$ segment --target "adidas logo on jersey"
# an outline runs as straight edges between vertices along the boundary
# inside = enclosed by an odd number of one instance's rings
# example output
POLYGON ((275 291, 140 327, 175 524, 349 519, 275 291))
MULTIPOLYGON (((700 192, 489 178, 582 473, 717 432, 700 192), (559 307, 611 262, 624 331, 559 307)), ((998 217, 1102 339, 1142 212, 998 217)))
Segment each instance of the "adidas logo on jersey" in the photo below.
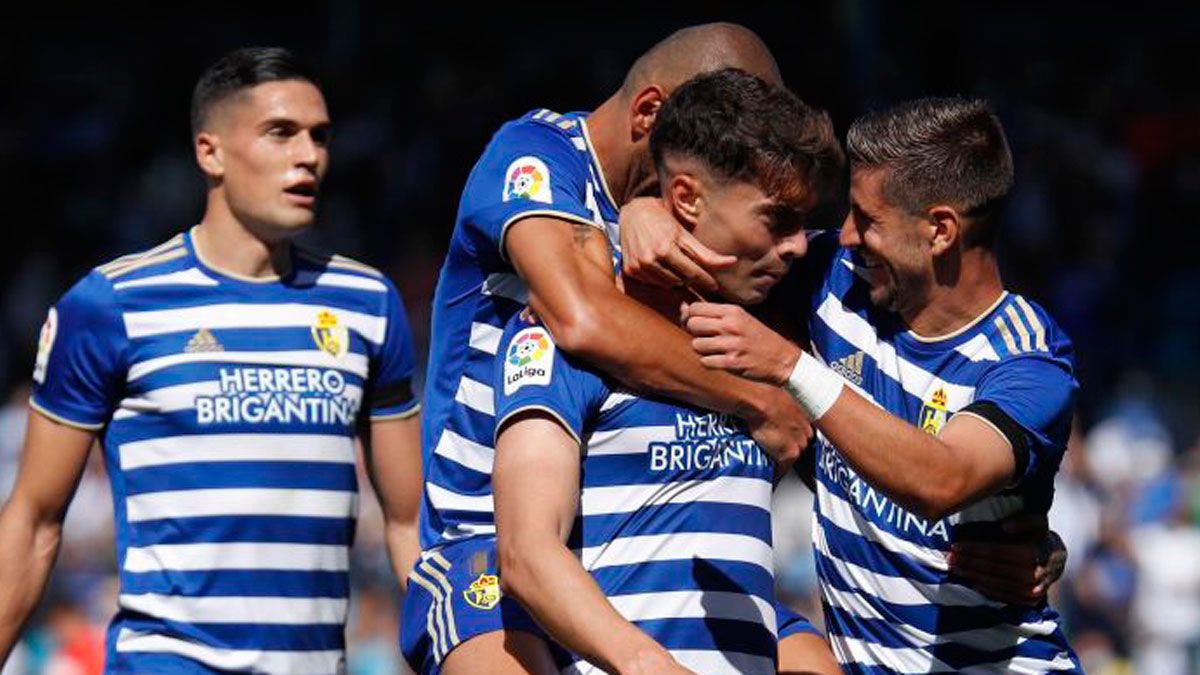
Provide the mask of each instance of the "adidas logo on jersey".
POLYGON ((201 328, 187 342, 184 349, 185 353, 210 352, 215 352, 224 351, 224 348, 220 341, 214 337, 208 329, 201 328))
POLYGON ((857 386, 861 386, 863 382, 862 369, 863 360, 864 356, 862 351, 858 351, 829 364, 832 369, 844 378, 857 386))

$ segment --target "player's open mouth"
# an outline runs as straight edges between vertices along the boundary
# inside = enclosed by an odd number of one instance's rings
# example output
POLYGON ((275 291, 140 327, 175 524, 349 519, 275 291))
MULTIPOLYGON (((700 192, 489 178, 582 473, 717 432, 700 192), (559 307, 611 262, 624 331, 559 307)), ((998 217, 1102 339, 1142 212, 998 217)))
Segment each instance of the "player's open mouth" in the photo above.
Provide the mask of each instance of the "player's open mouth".
POLYGON ((286 188, 285 192, 291 197, 292 201, 308 206, 315 204, 317 193, 316 183, 304 182, 286 188))

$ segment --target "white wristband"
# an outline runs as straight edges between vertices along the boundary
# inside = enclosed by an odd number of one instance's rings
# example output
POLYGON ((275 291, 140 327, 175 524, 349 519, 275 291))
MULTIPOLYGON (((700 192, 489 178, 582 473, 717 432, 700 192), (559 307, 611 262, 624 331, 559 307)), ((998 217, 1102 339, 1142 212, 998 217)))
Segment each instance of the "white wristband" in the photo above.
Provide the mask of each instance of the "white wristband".
POLYGON ((841 392, 844 385, 843 378, 803 350, 798 361, 784 386, 785 390, 800 404, 812 421, 816 421, 833 406, 841 392))

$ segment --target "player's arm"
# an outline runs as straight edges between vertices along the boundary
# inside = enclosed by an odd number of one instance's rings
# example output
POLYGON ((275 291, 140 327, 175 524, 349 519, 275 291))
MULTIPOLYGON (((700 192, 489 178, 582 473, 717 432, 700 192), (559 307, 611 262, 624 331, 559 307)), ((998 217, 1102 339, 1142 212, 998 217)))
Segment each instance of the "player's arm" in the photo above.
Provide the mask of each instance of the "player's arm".
POLYGON ((420 404, 413 391, 412 383, 415 361, 412 336, 403 302, 395 286, 386 279, 383 311, 387 324, 383 342, 372 354, 368 383, 367 414, 360 417, 360 436, 363 440, 365 467, 379 502, 384 519, 385 543, 394 574, 402 589, 406 589, 408 576, 420 553, 418 517, 423 487, 422 459, 420 429, 420 404))
POLYGON ((512 225, 505 239, 506 251, 515 268, 529 286, 531 304, 563 350, 582 359, 637 391, 653 393, 743 417, 750 425, 755 438, 777 458, 796 458, 812 431, 794 403, 778 389, 704 368, 692 350, 688 334, 656 313, 620 292, 614 283, 607 241, 599 230, 586 224, 545 217, 528 217, 512 225))
POLYGON ((693 344, 705 364, 790 389, 808 410, 820 414, 815 424, 861 476, 909 510, 930 519, 939 519, 1019 481, 1031 462, 1028 444, 1015 445, 1012 439, 1021 436, 1020 430, 1005 430, 1011 422, 994 406, 955 415, 935 437, 883 410, 844 385, 837 375, 738 307, 711 303, 694 303, 687 308, 686 325, 695 338, 693 344))
POLYGON ((580 492, 580 454, 578 441, 547 412, 531 408, 510 418, 498 435, 493 482, 502 591, 520 601, 554 640, 610 673, 688 673, 674 661, 668 651, 619 614, 565 543, 574 523, 580 492))
POLYGON ((408 576, 420 553, 418 530, 418 518, 422 488, 422 461, 420 445, 420 417, 418 412, 401 418, 372 420, 369 427, 369 439, 363 445, 367 473, 379 501, 384 519, 385 543, 394 574, 402 589, 406 589, 408 576))
POLYGON ((29 416, 19 472, 9 499, 0 512, 0 665, 5 661, 20 635, 23 626, 41 597, 59 549, 63 519, 82 474, 95 432, 55 421, 33 409, 29 416))

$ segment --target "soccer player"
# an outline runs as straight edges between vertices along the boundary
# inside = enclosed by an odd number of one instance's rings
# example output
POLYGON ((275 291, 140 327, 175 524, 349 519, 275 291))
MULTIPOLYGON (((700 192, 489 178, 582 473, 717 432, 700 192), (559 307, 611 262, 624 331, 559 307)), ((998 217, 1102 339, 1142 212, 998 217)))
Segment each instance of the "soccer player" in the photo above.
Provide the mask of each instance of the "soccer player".
MULTIPOLYGON (((611 378, 560 351, 546 328, 513 318, 501 342, 495 382, 498 429, 494 483, 502 589, 523 604, 552 637, 580 658, 568 672, 653 673, 775 673, 776 629, 770 511, 774 464, 735 418, 668 399, 630 393, 611 378)), ((724 70, 692 79, 679 88, 661 109, 650 139, 664 200, 695 238, 713 251, 736 257, 736 263, 716 273, 717 296, 743 305, 759 303, 806 247, 803 223, 807 212, 840 182, 843 155, 827 114, 808 107, 788 91, 739 70, 724 70)), ((626 292, 670 320, 679 321, 681 303, 692 297, 684 288, 664 289, 630 280, 626 292)), ((839 673, 828 647, 818 642, 825 663, 810 672, 839 673)))
MULTIPOLYGON (((826 236, 811 241, 808 266, 816 275, 811 305, 801 309, 810 317, 811 354, 804 352, 735 306, 696 302, 686 309, 686 325, 705 364, 785 387, 806 409, 818 430, 815 548, 830 641, 847 672, 1080 672, 1080 664, 1062 634, 1056 613, 1043 602, 1033 606, 991 601, 948 572, 947 556, 963 539, 996 536, 1000 519, 1018 512, 1046 513, 1053 497, 1053 478, 1065 449, 1076 387, 1071 342, 1041 307, 1005 289, 994 252, 1001 209, 1013 181, 1012 159, 1001 125, 985 102, 932 97, 859 118, 848 133, 851 210, 836 241, 826 236)), ((976 563, 991 576, 1001 576, 1025 561, 998 558, 976 563)))
POLYGON ((192 109, 195 154, 208 186, 206 210, 200 224, 156 247, 97 267, 67 292, 49 312, 36 361, 29 427, 16 486, 0 517, 0 656, 8 653, 45 586, 58 546, 62 519, 93 441, 99 440, 113 487, 120 606, 107 635, 106 671, 117 673, 171 673, 227 671, 344 673, 344 632, 349 594, 348 566, 356 516, 355 435, 365 435, 368 468, 381 497, 393 567, 402 581, 418 553, 415 528, 420 488, 418 403, 411 392, 412 344, 401 300, 394 286, 377 270, 339 256, 314 254, 290 243, 313 219, 319 188, 327 170, 330 121, 321 91, 311 73, 283 48, 234 50, 205 71, 194 90, 192 109))
MULTIPOLYGON (((797 405, 777 388, 705 369, 690 348, 688 336, 678 326, 621 293, 613 282, 611 245, 617 241, 618 208, 635 196, 656 188, 657 179, 647 146, 657 112, 672 90, 694 74, 734 65, 778 84, 778 70, 770 53, 754 33, 738 26, 716 24, 683 29, 655 46, 632 66, 621 89, 591 113, 560 114, 539 108, 501 127, 471 172, 461 199, 456 224, 435 295, 423 438, 426 471, 421 520, 422 558, 415 568, 404 608, 403 651, 413 668, 422 673, 502 673, 551 668, 534 624, 516 603, 501 602, 495 566, 491 479, 495 417, 491 375, 502 330, 507 320, 529 302, 565 353, 575 355, 638 391, 650 391, 746 419, 755 438, 777 457, 794 458, 810 430, 797 405)), ((733 260, 717 258, 708 262, 729 265, 733 260)), ((695 239, 680 237, 685 246, 695 239)))

